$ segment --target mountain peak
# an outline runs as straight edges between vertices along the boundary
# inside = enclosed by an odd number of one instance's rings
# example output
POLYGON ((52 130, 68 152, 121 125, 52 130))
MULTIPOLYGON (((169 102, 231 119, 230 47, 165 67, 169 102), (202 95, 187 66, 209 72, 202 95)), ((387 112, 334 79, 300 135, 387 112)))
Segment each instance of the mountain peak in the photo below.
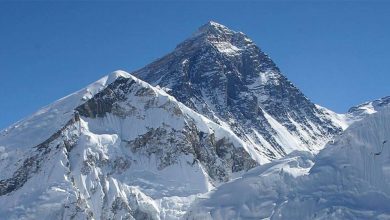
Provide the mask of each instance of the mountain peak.
POLYGON ((234 32, 225 26, 216 22, 212 21, 208 21, 206 24, 202 25, 199 29, 200 32, 216 31, 225 32, 234 32))
POLYGON ((216 27, 225 27, 225 26, 217 22, 211 20, 209 21, 204 25, 208 25, 216 27))
POLYGON ((203 114, 216 123, 225 123, 234 131, 237 136, 246 138, 257 149, 255 154, 265 161, 280 157, 297 149, 303 149, 315 152, 322 148, 328 137, 342 130, 320 112, 298 89, 281 74, 275 63, 250 40, 243 33, 234 31, 216 22, 210 21, 199 28, 194 35, 177 46, 173 52, 137 71, 132 74, 154 85, 169 89, 168 93, 197 112, 203 114), (283 132, 275 136, 281 126, 283 128, 283 132))
POLYGON ((252 40, 251 40, 243 33, 234 31, 223 25, 213 21, 210 21, 205 24, 199 27, 197 31, 192 34, 192 36, 177 46, 176 51, 180 53, 184 51, 190 51, 194 49, 204 48, 206 44, 211 45, 215 48, 220 52, 225 54, 229 56, 234 56, 238 55, 242 51, 254 45, 252 40))
POLYGON ((126 78, 130 78, 131 76, 130 74, 122 70, 117 70, 113 72, 108 75, 107 76, 107 84, 110 84, 120 77, 126 78))
POLYGON ((212 37, 212 38, 216 37, 231 36, 238 33, 239 32, 236 32, 223 25, 213 21, 208 21, 207 23, 199 27, 197 31, 194 33, 192 37, 205 36, 208 38, 212 37))
POLYGON ((356 118, 363 118, 368 115, 381 111, 385 108, 389 108, 390 104, 390 96, 386 96, 386 97, 381 98, 371 101, 365 102, 359 105, 352 107, 348 110, 348 114, 352 115, 356 118))

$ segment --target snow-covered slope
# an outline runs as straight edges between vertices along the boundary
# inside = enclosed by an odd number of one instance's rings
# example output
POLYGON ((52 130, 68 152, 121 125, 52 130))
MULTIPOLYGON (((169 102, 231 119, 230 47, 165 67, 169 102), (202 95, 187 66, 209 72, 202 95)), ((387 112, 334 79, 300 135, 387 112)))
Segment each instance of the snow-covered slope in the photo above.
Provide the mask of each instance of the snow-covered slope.
POLYGON ((262 159, 262 164, 296 150, 306 150, 317 153, 331 137, 343 129, 335 123, 300 92, 280 71, 273 61, 263 52, 242 32, 235 32, 220 24, 213 22, 209 22, 203 26, 187 40, 177 46, 175 50, 162 58, 133 73, 154 86, 158 85, 162 87, 178 100, 197 112, 202 114, 219 124, 228 127, 251 147, 262 159))
POLYGON ((346 113, 342 114, 331 111, 331 110, 316 104, 316 108, 321 111, 323 115, 331 121, 335 126, 339 127, 343 130, 344 130, 350 126, 351 124, 364 118, 365 117, 355 117, 354 115, 346 113))
POLYGON ((376 113, 376 112, 381 110, 383 108, 390 106, 390 96, 387 96, 382 98, 371 101, 366 102, 354 107, 350 108, 348 112, 349 117, 357 119, 361 119, 370 114, 376 113))
POLYGON ((177 218, 184 214, 184 210, 195 197, 257 165, 255 155, 251 157, 247 145, 232 132, 218 125, 188 108, 160 89, 154 87, 124 72, 119 71, 41 110, 32 116, 15 124, 1 133, 0 146, 1 153, 0 164, 1 171, 0 186, 0 219, 69 219, 73 217, 77 219, 112 219, 129 218, 144 219, 177 218), (24 139, 18 140, 18 136, 24 139))
POLYGON ((241 178, 226 184, 220 187, 195 203, 188 214, 188 219, 260 219, 264 218, 273 219, 390 219, 390 144, 383 141, 390 140, 390 108, 386 107, 377 113, 368 116, 364 119, 353 124, 333 142, 328 144, 316 157, 306 152, 295 152, 280 160, 276 160, 269 164, 251 170, 241 178))
POLYGON ((27 157, 30 153, 32 147, 36 146, 48 139, 55 133, 64 127, 73 117, 75 108, 96 94, 119 77, 128 74, 121 71, 116 71, 81 90, 67 96, 41 109, 34 114, 16 123, 1 131, 0 132, 0 146, 2 150, 2 158, 8 160, 3 160, 0 164, 0 179, 2 179, 6 176, 8 176, 14 172, 13 165, 23 158, 27 157))

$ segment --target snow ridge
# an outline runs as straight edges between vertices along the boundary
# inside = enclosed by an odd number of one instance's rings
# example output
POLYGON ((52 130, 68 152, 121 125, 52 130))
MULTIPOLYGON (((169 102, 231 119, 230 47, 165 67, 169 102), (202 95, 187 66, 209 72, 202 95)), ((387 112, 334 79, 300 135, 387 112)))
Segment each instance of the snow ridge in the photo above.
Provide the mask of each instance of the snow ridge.
POLYGON ((349 109, 348 114, 355 118, 363 118, 368 115, 371 114, 375 113, 380 110, 389 106, 390 106, 390 96, 387 96, 376 100, 363 103, 357 106, 355 106, 349 109))

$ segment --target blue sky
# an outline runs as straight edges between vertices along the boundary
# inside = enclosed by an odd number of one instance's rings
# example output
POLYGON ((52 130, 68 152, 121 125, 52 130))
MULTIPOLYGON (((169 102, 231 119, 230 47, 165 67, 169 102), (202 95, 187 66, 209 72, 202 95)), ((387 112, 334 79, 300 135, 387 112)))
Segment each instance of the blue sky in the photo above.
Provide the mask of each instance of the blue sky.
POLYGON ((194 2, 176 2, 172 1, 154 2, 120 2, 73 2, 69 3, 63 2, 0 2, 0 129, 36 111, 41 107, 77 90, 115 70, 120 69, 130 72, 145 65, 169 52, 179 43, 185 39, 200 26, 210 20, 216 21, 236 30, 244 32, 262 48, 277 64, 285 75, 314 102, 338 112, 345 112, 352 106, 368 100, 390 95, 390 1, 339 1, 311 2, 285 1, 240 2, 236 1, 194 2))

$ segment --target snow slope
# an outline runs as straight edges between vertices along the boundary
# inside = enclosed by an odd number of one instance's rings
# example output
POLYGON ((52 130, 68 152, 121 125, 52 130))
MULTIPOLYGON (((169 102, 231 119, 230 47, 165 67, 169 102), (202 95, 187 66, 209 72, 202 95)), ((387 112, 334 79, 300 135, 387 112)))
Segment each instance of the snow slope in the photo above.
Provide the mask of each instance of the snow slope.
POLYGON ((316 157, 306 152, 295 152, 280 160, 276 160, 269 164, 255 168, 250 171, 241 178, 228 183, 211 192, 202 199, 197 200, 187 215, 187 219, 324 219, 390 219, 390 213, 390 156, 390 145, 386 142, 380 155, 374 155, 381 151, 383 140, 390 140, 390 108, 387 107, 376 113, 368 116, 364 119, 353 124, 333 142, 328 144, 316 157))
POLYGON ((6 157, 8 160, 3 160, 0 164, 0 179, 2 179, 14 172, 14 165, 18 162, 20 158, 23 158, 30 154, 31 148, 38 145, 47 139, 53 134, 65 126, 67 122, 73 118, 74 110, 77 106, 81 104, 93 96, 115 80, 121 76, 127 76, 128 74, 122 71, 116 71, 91 84, 86 87, 55 102, 41 109, 32 115, 16 123, 1 131, 0 132, 0 148, 2 152, 2 158, 6 157))
POLYGON ((246 145, 232 132, 218 125, 188 108, 160 89, 152 86, 124 72, 119 71, 98 81, 85 89, 64 98, 46 107, 27 119, 21 121, 2 132, 0 166, 2 171, 0 181, 0 219, 119 219, 123 218, 148 219, 176 219, 183 215, 191 202, 201 193, 205 192, 257 165, 256 158, 251 156, 246 145), (19 133, 25 139, 16 141, 19 133))
POLYGON ((382 98, 371 101, 369 101, 353 107, 349 109, 348 114, 351 117, 356 119, 360 119, 370 114, 376 113, 378 111, 389 106, 390 106, 390 96, 387 96, 382 98))

